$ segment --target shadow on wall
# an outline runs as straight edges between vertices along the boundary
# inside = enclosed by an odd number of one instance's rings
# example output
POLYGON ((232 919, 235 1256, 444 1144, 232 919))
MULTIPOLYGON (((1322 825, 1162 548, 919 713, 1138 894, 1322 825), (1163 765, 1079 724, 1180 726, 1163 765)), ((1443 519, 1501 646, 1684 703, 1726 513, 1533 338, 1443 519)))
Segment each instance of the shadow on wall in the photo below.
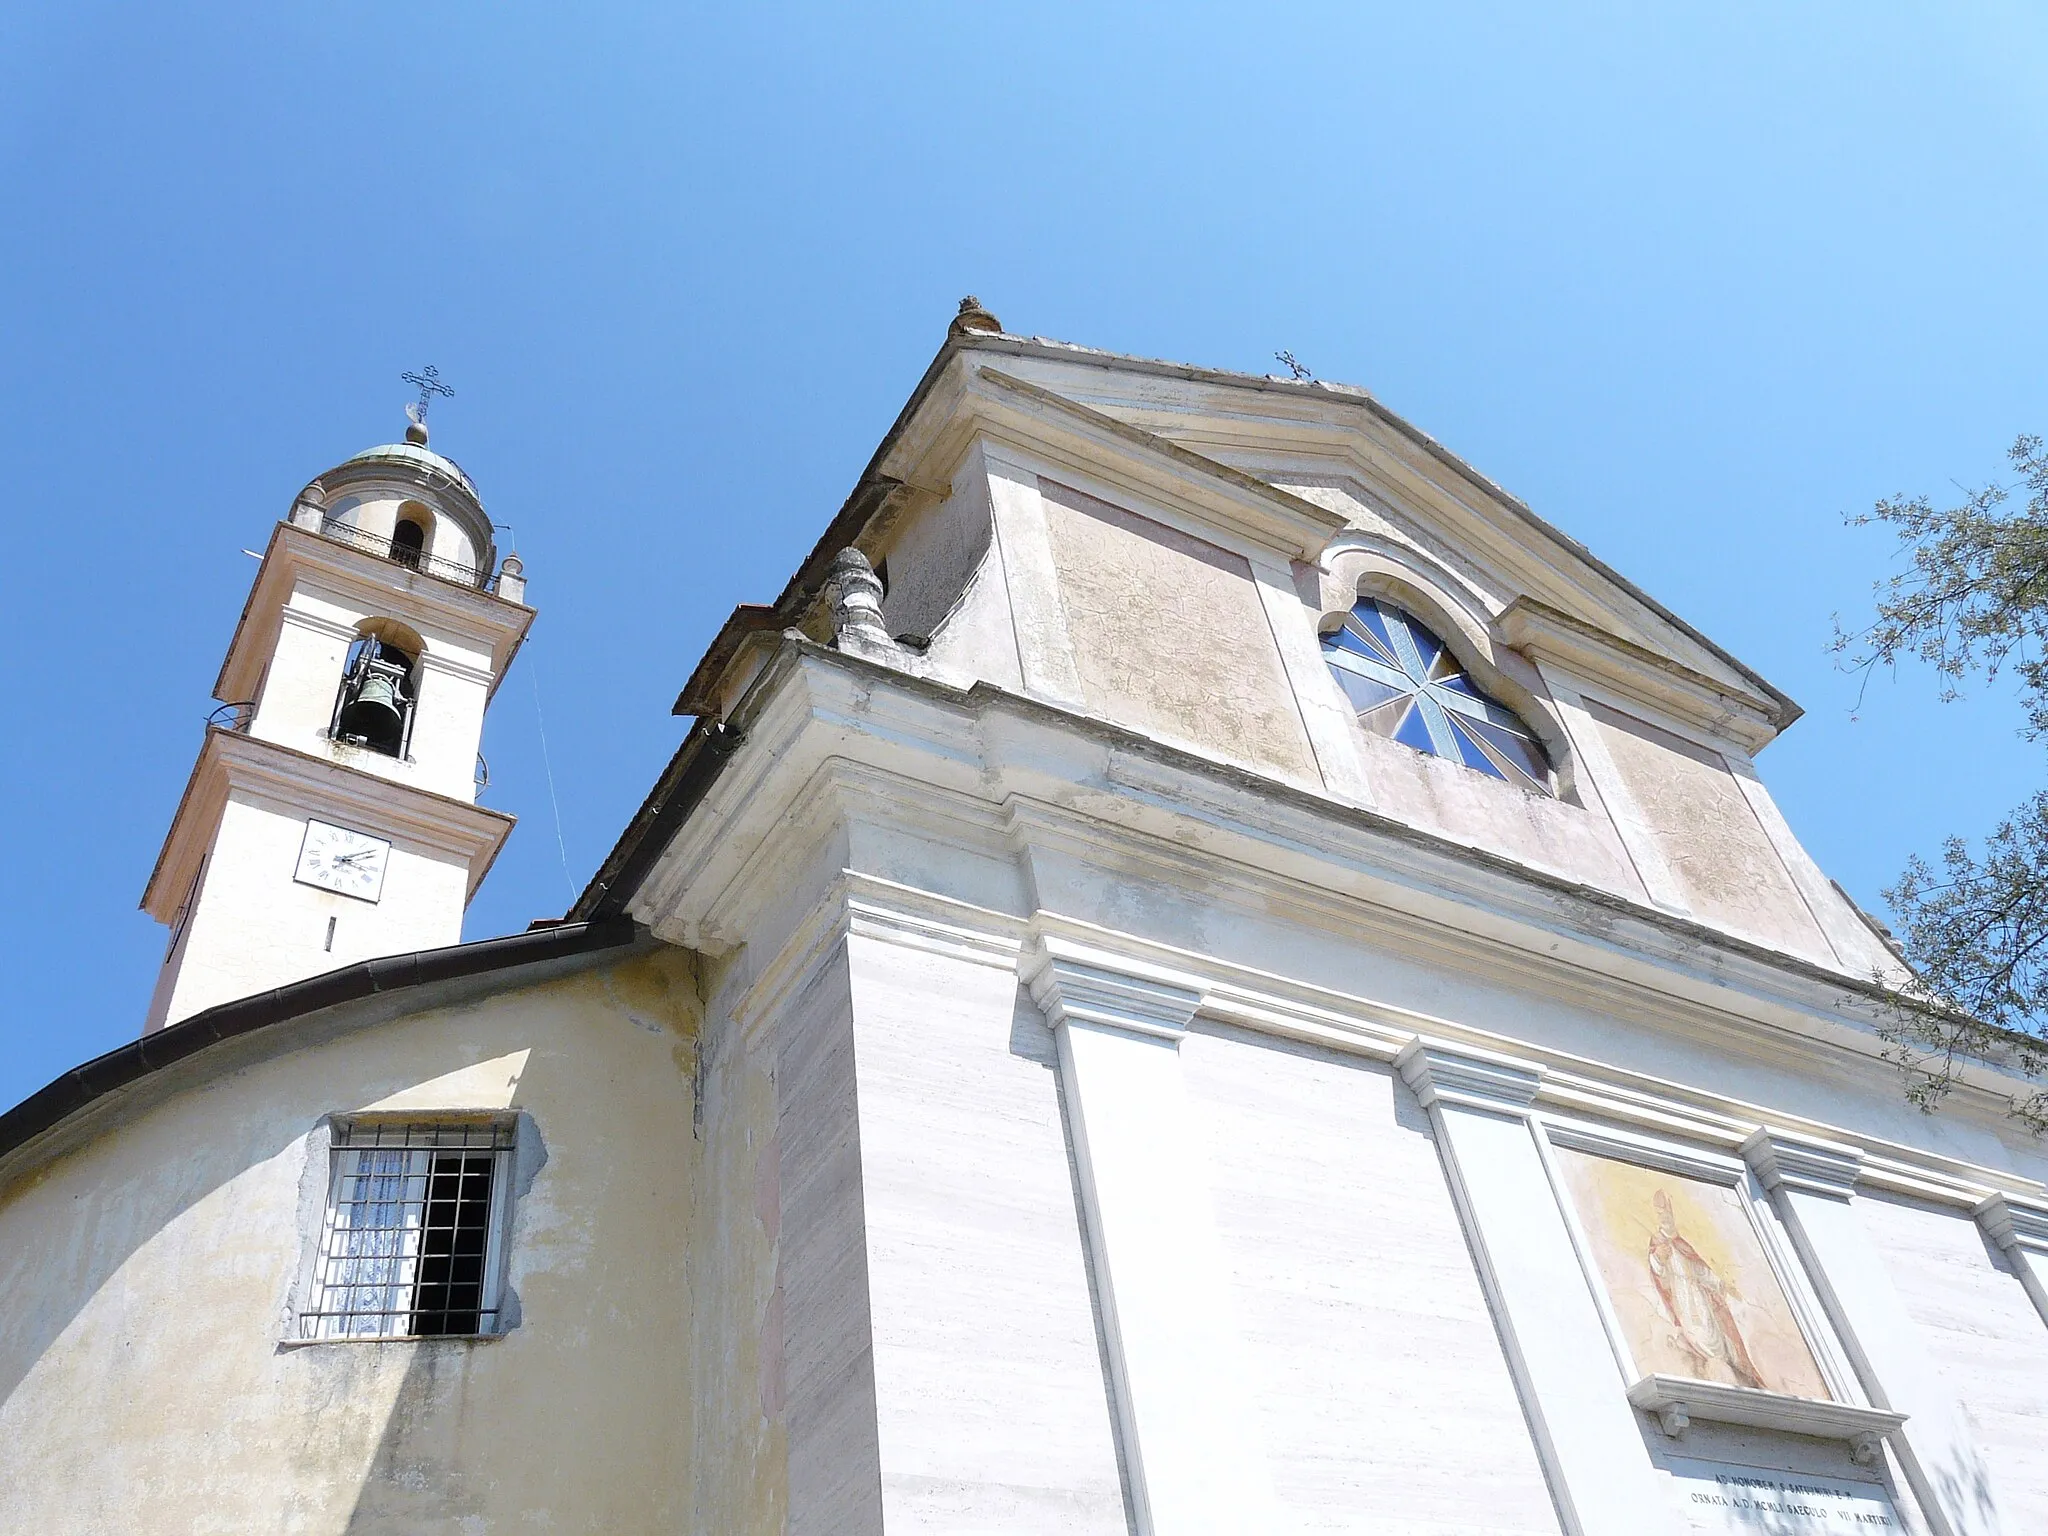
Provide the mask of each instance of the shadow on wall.
MULTIPOLYGON (((272 1463, 288 1506, 357 1505, 350 1530, 420 1530, 460 1512, 459 1456, 473 1374, 489 1375, 502 1341, 286 1346, 286 1304, 325 1208, 325 1121, 333 1111, 374 1105, 417 1085, 497 1065, 504 1038, 456 1009, 409 1033, 397 1063, 369 1069, 324 1047, 359 1037, 363 1025, 333 1023, 233 1045, 152 1085, 154 1102, 125 1114, 0 1197, 0 1417, 15 1419, 8 1455, 32 1460, 51 1481, 40 1490, 22 1486, 24 1511, 65 1496, 55 1485, 85 1477, 101 1483, 90 1502, 114 1519, 156 1468, 185 1465, 191 1481, 150 1495, 198 1503, 217 1498, 223 1519, 278 1515, 273 1495, 245 1480, 232 1462, 190 1457, 217 1436, 272 1463), (128 1487, 104 1483, 110 1444, 137 1481, 128 1487), (91 1425, 62 1411, 92 1383, 91 1425)), ((515 1180, 528 1185, 544 1156, 537 1136, 523 1135, 515 1180)))
POLYGON ((391 1533, 455 1528, 455 1522, 488 1521, 492 1512, 464 1467, 477 1448, 464 1445, 465 1433, 476 1434, 469 1399, 477 1389, 478 1353, 498 1346, 461 1341, 369 1346, 373 1349, 403 1349, 410 1357, 345 1527, 346 1536, 387 1536, 391 1533))
MULTIPOLYGON (((330 1105, 313 1114, 279 1115, 260 1124, 237 1124, 219 1142, 183 1145, 178 1156, 131 1168, 117 1146, 126 1121, 65 1155, 25 1186, 0 1196, 0 1253, 0 1294, 8 1298, 0 1324, 0 1406, 4 1406, 67 1329, 141 1249, 173 1228, 195 1207, 217 1195, 261 1164, 285 1156, 301 1144, 330 1105), (56 1201, 58 1210, 31 1208, 56 1201), (18 1222, 23 1236, 11 1240, 18 1222)), ((134 1323, 168 1325, 173 1319, 142 1317, 134 1323)))
POLYGON ((1956 1536, 1996 1536, 2002 1527, 1988 1472, 1972 1451, 1966 1464, 1953 1463, 1931 1469, 1938 1499, 1944 1508, 1957 1514, 1963 1522, 1956 1536))

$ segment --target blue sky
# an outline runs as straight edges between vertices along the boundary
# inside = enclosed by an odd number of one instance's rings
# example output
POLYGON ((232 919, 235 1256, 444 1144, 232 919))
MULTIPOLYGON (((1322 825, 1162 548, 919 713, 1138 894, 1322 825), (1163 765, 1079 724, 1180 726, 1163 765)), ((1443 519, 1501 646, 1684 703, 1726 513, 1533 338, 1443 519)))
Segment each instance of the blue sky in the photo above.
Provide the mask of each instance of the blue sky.
POLYGON ((771 598, 842 499, 969 291, 1017 330, 1152 356, 1265 372, 1285 346, 1323 377, 1364 384, 1800 699, 1810 713, 1760 761, 1791 822, 1826 869, 1869 905, 1910 853, 1986 829, 2048 775, 2003 689, 1942 706, 1924 674, 1859 688, 1826 655, 1832 613, 1861 614, 1892 549, 1841 520, 1881 495, 1991 478, 2016 432, 2048 429, 2048 21, 2019 5, 918 7, 156 6, 77 3, 0 12, 0 430, 8 556, 0 564, 5 713, 0 1105, 139 1031, 164 936, 135 906, 196 751, 213 678, 269 528, 312 474, 401 428, 399 372, 433 362, 459 392, 434 412, 435 443, 464 463, 525 557, 541 620, 489 723, 490 803, 523 819, 467 924, 475 938, 563 910, 681 736, 668 704, 730 606, 771 598), (561 807, 562 867, 539 742, 543 718, 561 807))

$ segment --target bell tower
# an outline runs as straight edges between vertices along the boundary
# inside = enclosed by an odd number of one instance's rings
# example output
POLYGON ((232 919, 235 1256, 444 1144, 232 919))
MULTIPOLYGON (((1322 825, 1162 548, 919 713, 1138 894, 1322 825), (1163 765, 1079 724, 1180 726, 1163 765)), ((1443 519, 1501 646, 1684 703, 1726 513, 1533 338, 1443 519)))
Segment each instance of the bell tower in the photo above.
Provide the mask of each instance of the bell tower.
POLYGON ((479 806, 483 714, 534 620, 517 554, 498 563, 491 524, 465 471, 426 446, 427 381, 401 442, 370 448, 312 480, 273 530, 213 691, 219 702, 141 905, 171 933, 144 1033, 221 1003, 365 959, 459 943, 463 911, 513 826, 512 816, 479 806))

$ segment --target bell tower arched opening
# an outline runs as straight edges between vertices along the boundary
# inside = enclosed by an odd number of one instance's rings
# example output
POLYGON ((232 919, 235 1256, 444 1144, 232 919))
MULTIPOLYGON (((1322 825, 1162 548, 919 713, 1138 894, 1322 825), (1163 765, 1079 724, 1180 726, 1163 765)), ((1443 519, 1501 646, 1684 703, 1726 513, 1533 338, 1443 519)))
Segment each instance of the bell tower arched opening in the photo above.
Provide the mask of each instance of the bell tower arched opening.
POLYGON ((406 757, 418 694, 419 663, 424 644, 417 632, 391 618, 372 618, 358 624, 358 637, 350 646, 337 692, 329 738, 398 758, 406 757))
POLYGON ((486 710, 531 621, 521 567, 511 563, 506 595, 493 590, 491 524, 466 473, 414 434, 355 455, 307 484, 270 540, 214 692, 221 700, 251 700, 208 729, 194 776, 143 900, 146 911, 175 930, 147 1023, 153 1029, 224 1001, 371 957, 459 943, 463 910, 512 825, 509 815, 479 806, 476 766, 486 710))
POLYGON ((417 569, 425 552, 426 530, 420 523, 410 518, 403 517, 395 524, 391 547, 391 558, 400 564, 417 569))

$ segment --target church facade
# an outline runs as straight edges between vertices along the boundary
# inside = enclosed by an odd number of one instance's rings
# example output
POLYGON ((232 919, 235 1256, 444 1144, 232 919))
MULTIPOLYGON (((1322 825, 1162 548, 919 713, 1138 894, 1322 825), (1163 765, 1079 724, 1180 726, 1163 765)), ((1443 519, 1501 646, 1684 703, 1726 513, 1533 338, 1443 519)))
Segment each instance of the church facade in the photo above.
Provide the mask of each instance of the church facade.
POLYGON ((566 918, 464 945, 460 914, 511 825, 478 802, 470 758, 533 613, 467 477, 414 430, 315 479, 275 529, 217 686, 221 703, 144 900, 171 935, 144 1034, 0 1116, 0 1529, 62 1531, 976 1533, 1646 1536, 1899 1530, 1945 1536, 2048 1531, 2048 1152, 2002 1113, 2027 1083, 1983 1061, 1935 1116, 1908 1106, 1878 1030, 1905 974, 1887 939, 1800 847, 1753 764, 1799 709, 1761 677, 1360 389, 1152 362, 1014 334, 969 300, 850 496, 774 603, 737 608, 681 689, 685 741, 566 918))

